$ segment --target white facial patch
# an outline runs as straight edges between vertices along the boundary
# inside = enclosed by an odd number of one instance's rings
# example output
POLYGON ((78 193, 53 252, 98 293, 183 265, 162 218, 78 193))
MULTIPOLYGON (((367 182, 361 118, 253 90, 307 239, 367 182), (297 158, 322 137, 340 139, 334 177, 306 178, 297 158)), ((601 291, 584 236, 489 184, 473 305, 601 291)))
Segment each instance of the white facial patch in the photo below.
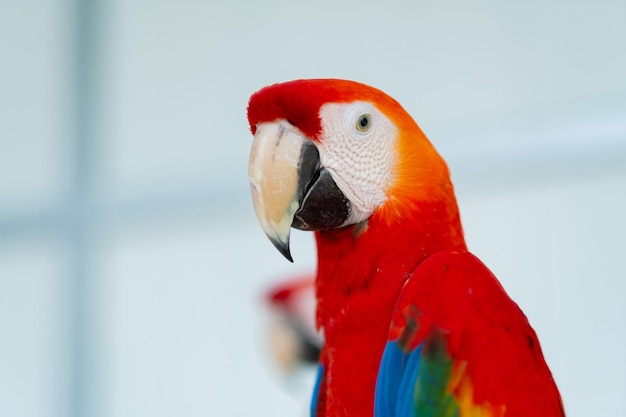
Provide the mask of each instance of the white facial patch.
POLYGON ((394 151, 397 129, 395 125, 370 102, 353 102, 348 104, 329 103, 322 106, 320 112, 322 131, 319 147, 321 163, 330 173, 337 186, 352 203, 353 213, 345 225, 358 223, 367 219, 377 207, 383 204, 386 198, 386 191, 392 182, 392 171, 394 160, 394 151))

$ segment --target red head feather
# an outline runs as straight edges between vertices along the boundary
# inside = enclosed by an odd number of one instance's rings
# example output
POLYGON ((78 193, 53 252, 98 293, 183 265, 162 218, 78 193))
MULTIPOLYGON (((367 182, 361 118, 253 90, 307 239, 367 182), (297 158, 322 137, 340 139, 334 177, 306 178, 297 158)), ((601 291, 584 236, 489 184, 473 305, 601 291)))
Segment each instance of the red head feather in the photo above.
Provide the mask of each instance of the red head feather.
POLYGON ((400 105, 390 97, 381 91, 370 86, 352 81, 336 79, 305 79, 271 85, 260 90, 251 96, 248 107, 248 119, 252 133, 256 132, 256 125, 261 122, 269 122, 279 119, 287 120, 311 139, 317 140, 321 129, 319 111, 322 105, 328 103, 343 103, 358 100, 372 102, 381 107, 401 109, 400 105))

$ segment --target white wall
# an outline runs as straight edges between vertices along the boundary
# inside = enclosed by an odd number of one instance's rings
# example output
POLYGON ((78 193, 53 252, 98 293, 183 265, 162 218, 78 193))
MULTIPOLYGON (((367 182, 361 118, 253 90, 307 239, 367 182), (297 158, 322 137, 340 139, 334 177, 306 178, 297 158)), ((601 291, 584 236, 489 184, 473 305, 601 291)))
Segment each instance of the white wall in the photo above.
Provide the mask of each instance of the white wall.
POLYGON ((255 220, 249 199, 246 176, 250 136, 244 115, 249 94, 266 84, 303 77, 341 77, 369 83, 390 93, 408 109, 449 162, 455 180, 469 246, 492 268, 535 325, 570 416, 626 415, 626 306, 626 116, 626 6, 622 0, 579 3, 535 0, 516 5, 499 2, 320 2, 80 1, 4 2, 0 7, 0 60, 0 265, 0 415, 49 416, 305 415, 307 402, 288 393, 265 354, 261 294, 272 280, 314 268, 312 236, 296 232, 291 266, 267 242, 255 220), (78 53, 78 10, 88 10, 87 49, 78 53))

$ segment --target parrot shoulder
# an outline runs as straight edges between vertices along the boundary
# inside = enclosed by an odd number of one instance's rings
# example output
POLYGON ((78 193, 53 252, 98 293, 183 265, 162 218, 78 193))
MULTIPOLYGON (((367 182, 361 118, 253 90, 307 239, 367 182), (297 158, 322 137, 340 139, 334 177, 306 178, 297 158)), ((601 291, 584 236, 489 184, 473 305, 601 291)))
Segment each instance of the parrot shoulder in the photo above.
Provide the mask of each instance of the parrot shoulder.
POLYGON ((497 279, 481 261, 468 251, 435 253, 420 264, 406 282, 394 309, 387 344, 384 351, 377 380, 374 415, 387 417, 413 415, 454 416, 520 416, 527 415, 564 416, 561 399, 551 374, 545 362, 537 336, 519 307, 507 294, 497 279))

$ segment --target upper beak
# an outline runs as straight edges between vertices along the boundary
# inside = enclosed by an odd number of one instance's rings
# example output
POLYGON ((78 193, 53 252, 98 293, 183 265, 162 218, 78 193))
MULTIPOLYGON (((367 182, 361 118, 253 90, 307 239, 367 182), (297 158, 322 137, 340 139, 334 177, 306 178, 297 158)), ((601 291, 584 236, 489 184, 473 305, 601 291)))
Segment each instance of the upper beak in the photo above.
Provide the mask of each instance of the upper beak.
POLYGON ((253 203, 258 220, 265 233, 274 245, 289 261, 293 262, 289 247, 290 227, 294 227, 305 230, 322 230, 342 226, 349 219, 351 212, 350 203, 336 185, 329 171, 321 166, 319 152, 314 142, 301 133, 286 121, 258 123, 249 160, 249 177, 253 203))
POLYGON ((248 176, 250 183, 254 208, 259 222, 265 233, 274 245, 289 261, 293 262, 289 247, 290 228, 295 214, 299 207, 301 196, 307 184, 319 167, 319 154, 314 144, 307 138, 292 128, 285 122, 270 122, 257 125, 250 156, 248 176))

